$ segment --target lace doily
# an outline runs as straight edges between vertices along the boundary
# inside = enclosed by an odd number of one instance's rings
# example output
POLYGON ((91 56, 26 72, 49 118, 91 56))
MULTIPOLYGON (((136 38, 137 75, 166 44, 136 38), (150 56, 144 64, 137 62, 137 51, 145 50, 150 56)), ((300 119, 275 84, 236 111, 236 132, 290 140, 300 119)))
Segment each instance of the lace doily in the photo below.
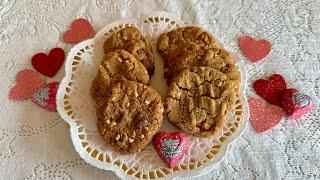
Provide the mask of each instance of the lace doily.
MULTIPOLYGON (((104 55, 103 48, 104 41, 113 33, 125 27, 132 26, 139 28, 146 37, 151 40, 154 51, 156 53, 155 45, 158 37, 161 33, 186 25, 182 21, 168 14, 159 12, 147 15, 139 19, 117 21, 109 25, 98 32, 94 39, 85 41, 75 46, 70 52, 67 58, 66 65, 66 75, 59 87, 57 98, 57 104, 59 113, 64 120, 69 123, 71 135, 75 148, 83 159, 94 166, 103 169, 115 171, 118 176, 123 178, 128 177, 146 179, 151 179, 163 177, 170 179, 177 176, 184 177, 196 176, 205 172, 215 164, 221 160, 225 153, 230 142, 241 133, 248 119, 248 113, 247 104, 244 93, 245 83, 245 71, 242 63, 238 60, 237 63, 241 72, 241 89, 235 106, 225 122, 223 130, 215 134, 214 137, 205 138, 189 136, 191 144, 189 151, 184 157, 179 165, 172 169, 168 169, 160 159, 151 144, 141 152, 130 155, 122 155, 104 142, 98 132, 96 125, 97 120, 93 101, 90 96, 90 85, 97 72, 100 62, 104 55)), ((151 86, 155 88, 164 98, 166 93, 166 81, 163 77, 163 64, 161 59, 157 53, 156 60, 156 71, 151 80, 151 86)), ((161 130, 172 130, 176 129, 165 120, 161 130)))

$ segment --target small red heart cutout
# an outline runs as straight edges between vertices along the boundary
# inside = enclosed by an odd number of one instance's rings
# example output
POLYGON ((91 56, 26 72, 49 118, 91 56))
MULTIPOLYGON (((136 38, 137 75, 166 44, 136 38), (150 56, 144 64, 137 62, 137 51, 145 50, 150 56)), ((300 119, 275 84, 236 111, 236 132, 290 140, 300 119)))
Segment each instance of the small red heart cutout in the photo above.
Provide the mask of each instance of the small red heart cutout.
POLYGON ((287 89, 283 94, 282 98, 282 102, 284 110, 286 114, 289 118, 294 119, 298 118, 306 114, 311 110, 313 105, 310 97, 302 93, 295 89, 287 89))
POLYGON ((268 103, 282 107, 282 94, 286 89, 286 84, 285 80, 281 75, 277 74, 272 74, 274 75, 270 76, 268 80, 260 79, 254 82, 253 87, 258 95, 265 99, 268 103))
POLYGON ((186 133, 178 132, 172 132, 174 133, 166 132, 159 132, 154 136, 153 140, 153 144, 155 149, 160 157, 165 163, 167 167, 172 168, 176 166, 187 152, 189 149, 189 143, 188 138, 186 133))
POLYGON ((40 107, 48 111, 55 112, 57 111, 56 100, 56 96, 59 85, 59 82, 50 82, 52 83, 48 83, 47 85, 40 89, 32 95, 31 100, 40 107))
POLYGON ((68 43, 78 43, 84 40, 92 38, 95 36, 95 33, 93 28, 89 22, 85 19, 79 18, 81 19, 77 19, 72 22, 70 30, 67 30, 63 35, 63 40, 68 43))
POLYGON ((265 103, 261 100, 259 99, 255 99, 251 98, 248 102, 250 111, 250 121, 253 127, 257 133, 261 133, 266 131, 274 127, 278 124, 279 124, 283 116, 283 113, 282 108, 279 107, 274 105, 269 105, 265 103))
POLYGON ((49 77, 53 77, 58 71, 62 65, 64 61, 65 57, 65 53, 64 53, 63 49, 59 48, 54 48, 49 52, 48 57, 46 54, 42 53, 35 54, 32 58, 31 62, 32 62, 33 67, 39 72, 44 75, 49 77))
POLYGON ((247 59, 252 62, 256 62, 264 58, 270 53, 271 49, 271 44, 268 40, 264 39, 256 41, 256 40, 249 36, 243 36, 239 38, 239 42, 238 43, 241 50, 247 59))
POLYGON ((38 73, 32 70, 26 69, 25 70, 21 70, 16 76, 16 85, 11 88, 9 94, 9 98, 15 100, 22 101, 20 100, 25 100, 31 97, 33 93, 44 86, 45 86, 45 82, 42 78, 41 74, 38 73))

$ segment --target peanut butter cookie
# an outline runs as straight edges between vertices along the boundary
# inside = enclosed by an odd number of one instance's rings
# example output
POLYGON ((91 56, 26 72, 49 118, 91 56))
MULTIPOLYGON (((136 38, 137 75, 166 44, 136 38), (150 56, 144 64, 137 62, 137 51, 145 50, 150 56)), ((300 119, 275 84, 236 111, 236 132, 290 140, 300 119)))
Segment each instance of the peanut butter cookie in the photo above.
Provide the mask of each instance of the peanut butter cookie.
POLYGON ((187 26, 189 27, 184 27, 173 30, 166 33, 161 34, 157 42, 157 49, 164 61, 165 73, 165 77, 167 77, 168 69, 173 69, 172 65, 175 60, 179 57, 183 55, 188 52, 192 52, 202 48, 208 48, 217 47, 217 43, 213 37, 207 32, 198 27, 194 26, 187 26))
POLYGON ((239 72, 237 67, 236 67, 234 59, 231 54, 226 51, 227 50, 216 48, 211 48, 207 49, 198 49, 197 51, 193 52, 189 52, 177 58, 174 62, 176 62, 171 66, 174 67, 168 70, 171 72, 169 78, 173 77, 179 74, 183 70, 198 66, 209 66, 226 74, 227 76, 232 82, 235 88, 237 89, 239 88, 240 80, 240 72, 239 72))
POLYGON ((138 61, 135 57, 128 52, 124 50, 116 50, 118 51, 107 53, 105 56, 99 67, 98 73, 93 81, 91 89, 91 95, 97 104, 98 99, 106 95, 110 89, 111 84, 121 81, 125 79, 139 82, 145 84, 149 84, 149 76, 143 64, 138 61))
POLYGON ((114 84, 111 91, 110 96, 106 98, 102 107, 100 107, 100 113, 97 124, 99 132, 105 142, 110 143, 119 151, 124 154, 139 152, 149 144, 154 134, 158 131, 162 124, 164 107, 159 94, 155 90, 150 87, 140 83, 131 81, 124 81, 120 83, 114 84))
POLYGON ((168 89, 165 103, 165 107, 169 122, 184 131, 193 134, 205 137, 211 136, 218 130, 222 128, 226 117, 228 113, 232 108, 236 99, 236 94, 231 82, 225 74, 211 67, 206 66, 204 67, 197 67, 187 70, 182 71, 173 81, 168 89))
POLYGON ((154 64, 155 62, 154 57, 152 53, 152 49, 150 43, 146 41, 146 40, 138 29, 134 27, 127 27, 122 29, 116 33, 112 35, 105 41, 104 46, 104 52, 106 53, 114 51, 119 49, 123 49, 129 52, 135 56, 135 58, 143 64, 147 70, 150 76, 154 74, 155 67, 154 64))

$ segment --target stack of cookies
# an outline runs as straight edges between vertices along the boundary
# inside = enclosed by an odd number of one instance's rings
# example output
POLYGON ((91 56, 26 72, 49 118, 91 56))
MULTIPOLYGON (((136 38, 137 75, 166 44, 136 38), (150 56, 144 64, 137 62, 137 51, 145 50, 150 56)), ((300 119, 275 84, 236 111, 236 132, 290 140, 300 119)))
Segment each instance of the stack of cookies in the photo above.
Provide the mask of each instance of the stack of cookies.
POLYGON ((91 95, 95 102, 97 111, 98 120, 97 124, 99 132, 102 137, 106 142, 111 144, 123 154, 139 152, 150 143, 154 134, 158 131, 162 124, 164 107, 159 94, 149 86, 150 77, 154 72, 154 59, 150 45, 145 39, 137 28, 131 27, 127 27, 112 35, 105 41, 104 48, 105 55, 99 67, 98 72, 92 83, 91 90, 91 95))
POLYGON ((178 128, 188 133, 205 137, 212 136, 218 130, 222 128, 227 115, 232 109, 236 100, 236 95, 239 89, 240 79, 240 74, 235 64, 235 61, 232 55, 222 48, 219 48, 217 41, 207 32, 198 27, 192 26, 179 28, 163 34, 159 38, 157 42, 157 49, 164 61, 164 75, 168 80, 169 86, 165 103, 165 111, 169 121, 171 123, 178 128))
POLYGON ((164 110, 169 122, 181 130, 191 134, 206 137, 212 136, 218 130, 222 128, 227 115, 233 109, 240 82, 240 74, 236 66, 233 56, 224 49, 219 47, 217 42, 210 34, 195 26, 190 26, 176 29, 161 35, 157 42, 157 48, 164 61, 164 76, 168 79, 169 86, 164 105, 159 94, 149 86, 150 77, 155 71, 155 63, 150 44, 142 35, 138 29, 133 27, 127 27, 112 35, 105 41, 104 48, 105 56, 100 65, 96 76, 91 87, 91 95, 96 103, 98 120, 97 125, 102 138, 124 154, 138 152, 147 146, 156 132, 160 129, 162 123, 164 110))

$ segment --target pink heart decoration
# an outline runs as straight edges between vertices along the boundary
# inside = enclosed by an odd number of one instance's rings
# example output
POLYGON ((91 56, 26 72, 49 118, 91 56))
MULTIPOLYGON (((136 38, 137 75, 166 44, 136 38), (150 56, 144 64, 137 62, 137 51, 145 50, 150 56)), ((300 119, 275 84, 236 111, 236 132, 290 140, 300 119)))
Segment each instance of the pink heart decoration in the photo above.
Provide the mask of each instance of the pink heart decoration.
POLYGON ((269 41, 265 39, 260 40, 256 41, 256 40, 249 36, 243 36, 239 38, 239 46, 245 56, 248 60, 252 62, 256 62, 264 58, 270 53, 271 49, 271 45, 269 41))
POLYGON ((45 81, 42 79, 41 74, 38 73, 32 70, 26 69, 22 70, 16 75, 16 85, 11 88, 9 94, 9 98, 15 100, 22 101, 20 100, 25 100, 31 97, 34 92, 45 86, 45 81))
POLYGON ((266 104, 263 100, 259 99, 255 99, 251 98, 248 102, 249 103, 250 113, 250 121, 253 127, 257 133, 261 133, 266 131, 274 127, 278 124, 279 124, 283 116, 283 113, 282 108, 279 107, 274 105, 270 105, 266 104))
POLYGON ((70 30, 67 30, 63 35, 63 40, 68 43, 78 43, 84 40, 92 38, 95 36, 95 33, 93 28, 89 22, 85 19, 79 18, 81 19, 77 19, 72 22, 70 30))
POLYGON ((180 161, 183 156, 185 155, 189 148, 189 143, 188 139, 187 134, 180 132, 172 132, 174 133, 166 132, 159 132, 154 136, 153 140, 153 144, 155 149, 160 157, 165 163, 167 167, 172 168, 176 166, 180 161))
POLYGON ((56 106, 56 96, 59 85, 59 82, 50 82, 52 83, 48 83, 47 85, 40 89, 32 95, 31 100, 40 107, 48 111, 56 112, 57 111, 56 106))

